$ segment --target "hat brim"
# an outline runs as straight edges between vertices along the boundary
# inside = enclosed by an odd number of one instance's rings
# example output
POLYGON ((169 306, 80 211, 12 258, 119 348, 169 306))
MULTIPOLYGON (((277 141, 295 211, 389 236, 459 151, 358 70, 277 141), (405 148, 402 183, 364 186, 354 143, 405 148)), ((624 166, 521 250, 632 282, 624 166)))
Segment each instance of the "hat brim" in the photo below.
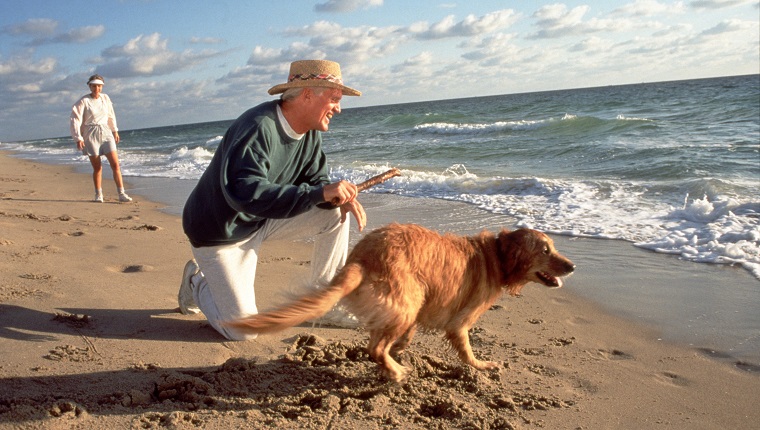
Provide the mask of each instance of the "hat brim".
POLYGON ((301 81, 295 81, 283 84, 276 85, 268 90, 269 95, 273 95, 280 94, 291 88, 322 87, 340 89, 343 95, 350 96, 361 96, 362 92, 347 86, 332 82, 321 80, 305 80, 301 81))

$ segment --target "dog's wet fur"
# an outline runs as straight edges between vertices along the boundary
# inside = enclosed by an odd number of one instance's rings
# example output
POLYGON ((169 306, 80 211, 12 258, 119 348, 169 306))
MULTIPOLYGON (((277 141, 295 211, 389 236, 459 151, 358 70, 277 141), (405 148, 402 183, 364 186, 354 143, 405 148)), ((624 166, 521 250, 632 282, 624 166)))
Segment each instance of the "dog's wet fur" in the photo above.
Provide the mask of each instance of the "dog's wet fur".
POLYGON ((529 229, 503 230, 496 235, 487 231, 475 236, 443 235, 417 225, 394 223, 368 233, 352 250, 345 265, 327 286, 316 290, 278 309, 229 322, 228 325, 246 332, 262 334, 276 332, 322 316, 340 302, 357 317, 370 334, 368 352, 389 379, 400 383, 408 371, 391 356, 401 352, 408 346, 417 328, 441 330, 463 362, 481 370, 496 368, 498 363, 478 360, 474 357, 469 340, 468 331, 478 319, 505 292, 516 296, 526 284, 532 282, 555 288, 563 286, 562 278, 572 273, 576 267, 570 260, 557 252, 551 239, 541 232, 529 229))

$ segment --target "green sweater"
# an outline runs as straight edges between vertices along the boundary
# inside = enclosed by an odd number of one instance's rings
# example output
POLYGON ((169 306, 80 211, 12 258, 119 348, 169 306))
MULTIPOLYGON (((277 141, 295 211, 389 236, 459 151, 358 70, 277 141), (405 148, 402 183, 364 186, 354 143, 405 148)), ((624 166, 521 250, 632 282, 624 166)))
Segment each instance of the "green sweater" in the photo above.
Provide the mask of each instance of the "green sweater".
POLYGON ((266 219, 280 219, 293 217, 309 210, 320 203, 324 203, 323 186, 329 183, 328 170, 325 155, 321 148, 321 132, 313 130, 308 132, 299 140, 294 140, 286 134, 277 117, 276 107, 279 101, 270 101, 250 109, 233 122, 225 134, 210 163, 185 203, 183 214, 183 228, 193 247, 214 246, 238 242, 248 237, 260 228, 266 219))

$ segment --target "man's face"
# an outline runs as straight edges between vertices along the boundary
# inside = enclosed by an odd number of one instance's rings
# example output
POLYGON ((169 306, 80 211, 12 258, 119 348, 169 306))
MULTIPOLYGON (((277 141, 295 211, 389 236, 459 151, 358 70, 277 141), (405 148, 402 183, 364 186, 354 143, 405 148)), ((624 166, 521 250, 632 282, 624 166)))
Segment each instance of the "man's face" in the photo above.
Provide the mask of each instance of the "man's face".
POLYGON ((328 130, 330 121, 333 116, 341 112, 340 103, 342 96, 342 90, 329 88, 320 93, 319 90, 312 91, 312 106, 311 106, 313 115, 310 129, 324 131, 328 130))

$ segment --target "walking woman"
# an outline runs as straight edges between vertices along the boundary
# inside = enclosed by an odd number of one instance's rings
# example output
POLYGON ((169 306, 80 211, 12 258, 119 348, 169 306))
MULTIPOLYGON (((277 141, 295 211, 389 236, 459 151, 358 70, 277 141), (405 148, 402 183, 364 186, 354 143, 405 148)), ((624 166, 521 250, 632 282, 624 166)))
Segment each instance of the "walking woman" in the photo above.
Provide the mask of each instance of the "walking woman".
POLYGON ((117 189, 119 202, 131 202, 132 198, 125 193, 116 147, 120 139, 113 106, 108 95, 101 92, 105 81, 102 76, 95 74, 88 79, 88 85, 91 93, 82 97, 73 105, 70 120, 70 129, 72 138, 77 142, 77 148, 87 155, 93 168, 93 179, 95 190, 94 202, 103 202, 102 181, 102 167, 101 156, 105 156, 110 164, 117 189))

